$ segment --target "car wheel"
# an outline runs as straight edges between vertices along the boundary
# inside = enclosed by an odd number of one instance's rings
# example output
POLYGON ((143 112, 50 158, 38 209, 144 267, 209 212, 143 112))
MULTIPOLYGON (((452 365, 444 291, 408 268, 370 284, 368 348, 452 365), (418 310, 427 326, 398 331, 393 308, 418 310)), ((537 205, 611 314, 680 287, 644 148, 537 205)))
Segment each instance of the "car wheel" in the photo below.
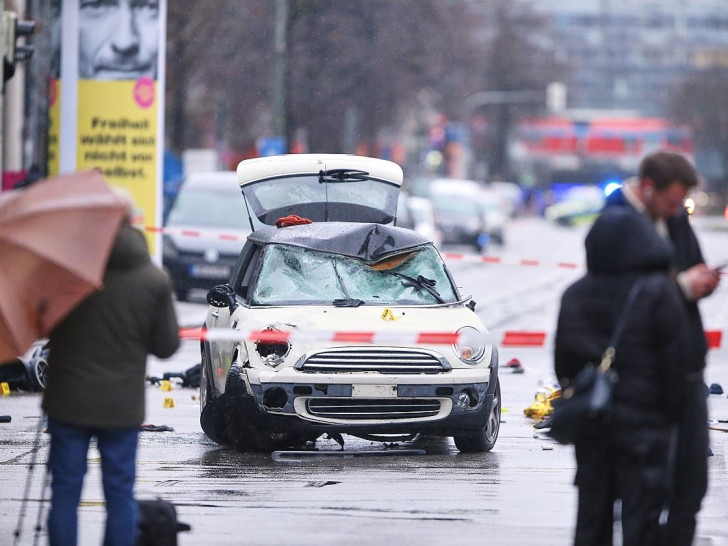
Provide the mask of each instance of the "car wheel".
POLYGON ((287 437, 283 434, 272 434, 264 432, 250 422, 250 417, 243 413, 239 404, 230 404, 226 407, 225 414, 225 434, 229 444, 237 450, 243 452, 252 452, 269 453, 277 449, 282 445, 287 444, 287 437))
POLYGON ((238 366, 234 365, 229 370, 226 382, 224 407, 223 405, 225 434, 228 444, 240 451, 270 452, 274 449, 273 442, 270 436, 265 434, 256 427, 252 420, 254 416, 245 414, 241 400, 246 394, 246 388, 238 366))
POLYGON ((225 435, 225 428, 224 417, 219 408, 219 402, 214 400, 212 388, 210 384, 209 373, 210 373, 207 352, 203 346, 201 353, 201 363, 199 392, 200 406, 200 421, 201 427, 207 436, 218 444, 227 445, 229 442, 225 435))
POLYGON ((199 396, 200 402, 200 412, 202 413, 208 404, 212 397, 211 392, 211 388, 209 384, 208 373, 208 364, 205 350, 203 348, 201 356, 200 382, 199 386, 200 390, 199 396))
POLYGON ((46 386, 46 380, 48 367, 48 363, 45 357, 39 356, 38 358, 34 359, 31 365, 32 376, 31 377, 31 382, 35 390, 44 390, 46 386))
POLYGON ((488 417, 485 424, 482 429, 473 434, 467 434, 455 436, 454 441, 456 446, 460 452, 465 453, 486 452, 492 450, 496 443, 498 436, 500 426, 501 412, 501 392, 499 380, 497 380, 494 398, 488 417))
POLYGON ((302 446, 307 441, 316 439, 316 434, 276 432, 264 428, 254 422, 255 416, 246 414, 243 409, 243 405, 239 402, 246 393, 244 382, 240 374, 240 369, 236 366, 232 366, 229 370, 225 388, 226 398, 224 408, 225 436, 231 446, 242 452, 254 452, 269 453, 278 449, 302 446))

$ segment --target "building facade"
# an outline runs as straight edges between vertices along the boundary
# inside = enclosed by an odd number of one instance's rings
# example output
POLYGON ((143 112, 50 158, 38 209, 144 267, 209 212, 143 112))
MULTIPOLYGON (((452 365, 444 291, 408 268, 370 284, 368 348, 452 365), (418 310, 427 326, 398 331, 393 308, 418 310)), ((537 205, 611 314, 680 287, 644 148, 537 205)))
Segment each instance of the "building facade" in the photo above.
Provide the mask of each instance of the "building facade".
POLYGON ((647 116, 664 116, 673 91, 690 73, 716 65, 728 68, 728 0, 525 0, 525 4, 549 19, 555 32, 554 54, 570 68, 567 83, 569 108, 629 109, 647 116))

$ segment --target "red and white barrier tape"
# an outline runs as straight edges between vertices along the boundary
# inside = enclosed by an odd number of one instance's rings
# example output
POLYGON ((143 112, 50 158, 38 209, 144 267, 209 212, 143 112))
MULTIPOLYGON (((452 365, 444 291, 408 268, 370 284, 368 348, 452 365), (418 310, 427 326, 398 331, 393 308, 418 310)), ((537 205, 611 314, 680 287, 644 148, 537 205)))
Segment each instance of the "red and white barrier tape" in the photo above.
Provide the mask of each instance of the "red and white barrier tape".
MULTIPOLYGON (((474 338, 493 343, 500 347, 545 347, 549 336, 545 331, 508 330, 504 331, 493 331, 484 336, 446 332, 378 331, 345 331, 323 330, 297 331, 259 330, 237 330, 221 328, 208 329, 198 328, 182 328, 179 335, 183 339, 210 341, 255 341, 274 342, 297 341, 320 341, 336 343, 372 343, 384 345, 405 345, 424 344, 447 345, 474 338)), ((705 332, 710 349, 720 349, 722 344, 723 330, 711 330, 705 332)))
MULTIPOLYGON (((554 262, 532 259, 511 259, 494 256, 482 256, 474 254, 467 254, 452 252, 440 252, 444 260, 474 263, 510 265, 529 267, 551 267, 574 270, 583 269, 584 264, 572 262, 554 262)), ((237 241, 244 243, 248 236, 231 233, 224 233, 213 230, 197 230, 151 226, 144 226, 137 224, 141 228, 150 233, 171 234, 185 237, 215 239, 229 241, 237 241)), ((728 271, 723 271, 721 275, 728 276, 728 271)))
POLYGON ((540 260, 528 259, 506 259, 495 256, 482 256, 448 252, 440 253, 445 260, 454 260, 475 263, 511 265, 530 267, 554 267, 573 270, 583 268, 582 264, 567 262, 549 262, 540 260))
POLYGON ((184 228, 170 228, 151 226, 138 226, 151 233, 171 234, 185 237, 215 239, 230 241, 239 241, 243 244, 247 239, 247 235, 242 235, 231 233, 224 233, 217 231, 182 229, 184 228))
MULTIPOLYGON (((505 259, 500 257, 473 255, 451 252, 442 252, 441 254, 445 260, 456 261, 462 261, 474 263, 513 265, 532 267, 541 267, 548 266, 569 269, 577 269, 584 266, 576 263, 564 262, 549 262, 540 260, 526 259, 505 259)), ((144 230, 151 233, 157 233, 175 235, 184 237, 213 239, 244 242, 248 236, 215 231, 195 230, 176 228, 149 226, 143 226, 144 230)))

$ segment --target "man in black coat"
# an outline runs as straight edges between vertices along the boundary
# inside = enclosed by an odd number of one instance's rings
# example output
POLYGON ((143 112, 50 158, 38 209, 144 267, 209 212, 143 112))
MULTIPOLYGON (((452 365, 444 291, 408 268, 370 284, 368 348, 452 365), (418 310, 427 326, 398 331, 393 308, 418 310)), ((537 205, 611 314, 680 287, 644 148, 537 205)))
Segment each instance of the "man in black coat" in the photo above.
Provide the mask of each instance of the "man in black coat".
POLYGON ((613 367, 619 376, 614 395, 615 415, 610 427, 601 433, 577 442, 575 448, 577 467, 575 483, 579 490, 577 523, 573 542, 577 546, 612 545, 614 500, 621 499, 623 546, 647 546, 659 544, 659 516, 669 497, 667 456, 671 430, 679 418, 685 379, 686 341, 685 312, 677 286, 668 273, 673 256, 669 243, 660 237, 647 218, 622 208, 613 208, 604 212, 594 224, 586 239, 587 274, 568 288, 562 298, 555 341, 555 371, 563 387, 570 384, 587 363, 598 363, 609 344, 630 292, 638 279, 642 284, 631 308, 620 340, 617 344, 613 367))
POLYGON ((680 286, 688 319, 688 333, 689 351, 687 365, 689 375, 685 390, 685 398, 680 422, 676 455, 674 481, 666 534, 672 545, 691 545, 695 531, 696 517, 707 489, 708 476, 707 459, 709 448, 706 399, 703 375, 707 350, 707 343, 697 301, 713 293, 720 280, 719 273, 706 265, 683 204, 689 190, 698 184, 695 169, 683 156, 671 152, 661 151, 646 156, 640 165, 638 178, 627 180, 623 186, 608 197, 606 208, 621 207, 628 211, 645 216, 652 221, 660 234, 672 243, 674 251, 673 268, 680 286))
POLYGON ((145 374, 148 353, 166 359, 176 351, 180 343, 170 280, 150 259, 144 235, 129 223, 130 212, 118 232, 106 266, 102 289, 92 293, 55 327, 49 337, 49 371, 42 407, 48 415, 50 438, 49 468, 52 478, 51 506, 48 519, 49 545, 75 546, 77 542, 78 507, 87 470, 87 454, 91 439, 95 437, 101 457, 102 482, 107 514, 104 537, 104 545, 129 546, 136 544, 138 515, 133 493, 136 475, 136 460, 139 432, 145 413, 145 374))

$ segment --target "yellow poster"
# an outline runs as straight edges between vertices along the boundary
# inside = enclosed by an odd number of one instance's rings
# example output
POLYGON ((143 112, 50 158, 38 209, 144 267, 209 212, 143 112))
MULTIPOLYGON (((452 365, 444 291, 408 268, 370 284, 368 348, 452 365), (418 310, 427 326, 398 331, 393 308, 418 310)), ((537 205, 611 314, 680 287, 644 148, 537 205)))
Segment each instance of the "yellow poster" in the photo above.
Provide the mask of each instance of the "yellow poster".
MULTIPOLYGON (((157 116, 158 108, 157 85, 152 78, 142 77, 136 80, 98 80, 78 79, 78 106, 76 168, 80 170, 99 168, 107 181, 113 185, 126 188, 134 198, 136 208, 134 221, 143 225, 153 225, 156 218, 157 202, 157 116)), ((149 237, 150 250, 154 254, 153 237, 149 237)))
POLYGON ((47 147, 48 145, 47 160, 48 176, 54 176, 60 173, 60 148, 59 150, 60 135, 61 89, 60 80, 56 78, 49 78, 48 132, 47 147))

